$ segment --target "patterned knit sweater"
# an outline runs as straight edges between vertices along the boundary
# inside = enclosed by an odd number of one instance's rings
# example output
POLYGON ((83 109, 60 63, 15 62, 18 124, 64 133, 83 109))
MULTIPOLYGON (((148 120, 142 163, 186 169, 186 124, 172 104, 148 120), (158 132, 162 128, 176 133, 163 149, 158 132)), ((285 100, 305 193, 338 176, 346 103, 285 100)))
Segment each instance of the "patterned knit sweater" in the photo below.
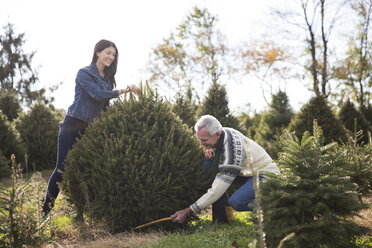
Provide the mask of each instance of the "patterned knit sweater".
POLYGON ((194 213, 198 213, 203 209, 214 203, 216 201, 224 194, 238 175, 248 177, 253 175, 252 168, 253 166, 253 171, 258 171, 263 177, 265 173, 269 173, 280 174, 280 173, 276 165, 264 149, 252 140, 244 136, 243 134, 236 130, 231 128, 223 128, 224 134, 223 139, 223 146, 220 154, 216 154, 216 156, 220 155, 218 166, 218 172, 211 186, 207 192, 194 203, 190 207, 194 213))

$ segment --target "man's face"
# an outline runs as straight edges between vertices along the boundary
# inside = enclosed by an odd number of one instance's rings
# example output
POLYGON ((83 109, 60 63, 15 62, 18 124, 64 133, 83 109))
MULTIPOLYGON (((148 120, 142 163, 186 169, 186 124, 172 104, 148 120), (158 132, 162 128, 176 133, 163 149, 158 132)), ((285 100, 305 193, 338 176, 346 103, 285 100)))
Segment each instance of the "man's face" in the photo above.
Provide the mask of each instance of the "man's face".
POLYGON ((202 128, 196 133, 197 137, 197 138, 202 146, 203 146, 207 149, 213 148, 215 147, 220 136, 220 134, 218 131, 215 135, 211 136, 209 134, 205 128, 202 128))

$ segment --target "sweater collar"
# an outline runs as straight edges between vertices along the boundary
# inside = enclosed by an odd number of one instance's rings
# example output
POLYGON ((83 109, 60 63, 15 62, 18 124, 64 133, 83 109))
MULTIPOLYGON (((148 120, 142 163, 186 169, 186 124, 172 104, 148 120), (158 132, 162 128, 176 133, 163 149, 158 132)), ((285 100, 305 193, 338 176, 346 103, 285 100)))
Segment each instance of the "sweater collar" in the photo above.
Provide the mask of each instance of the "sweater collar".
POLYGON ((226 131, 222 130, 219 138, 215 147, 216 148, 215 151, 216 154, 219 153, 217 154, 221 153, 223 147, 225 132, 226 131))

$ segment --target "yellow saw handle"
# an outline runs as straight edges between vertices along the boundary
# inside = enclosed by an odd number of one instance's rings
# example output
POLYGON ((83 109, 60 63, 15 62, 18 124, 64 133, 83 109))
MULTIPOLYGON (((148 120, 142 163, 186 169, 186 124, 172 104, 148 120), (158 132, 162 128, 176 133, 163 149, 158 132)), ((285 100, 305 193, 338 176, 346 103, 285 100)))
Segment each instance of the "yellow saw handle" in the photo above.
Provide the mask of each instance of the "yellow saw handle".
POLYGON ((135 229, 139 229, 143 227, 147 226, 160 222, 174 219, 171 217, 164 217, 166 218, 162 218, 154 221, 149 222, 139 226, 135 227, 135 229))

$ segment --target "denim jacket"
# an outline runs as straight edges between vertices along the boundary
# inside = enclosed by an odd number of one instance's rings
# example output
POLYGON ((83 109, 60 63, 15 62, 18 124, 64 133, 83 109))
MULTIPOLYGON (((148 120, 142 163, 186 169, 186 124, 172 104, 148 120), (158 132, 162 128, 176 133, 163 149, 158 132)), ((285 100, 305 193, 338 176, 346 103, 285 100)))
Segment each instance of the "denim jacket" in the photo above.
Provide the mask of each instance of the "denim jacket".
POLYGON ((67 114, 89 123, 94 121, 94 120, 100 113, 104 107, 105 103, 113 98, 118 97, 118 90, 113 90, 110 83, 109 79, 110 75, 109 70, 105 75, 105 79, 99 74, 97 66, 94 63, 79 70, 76 77, 75 94, 74 101, 68 109, 67 114))

